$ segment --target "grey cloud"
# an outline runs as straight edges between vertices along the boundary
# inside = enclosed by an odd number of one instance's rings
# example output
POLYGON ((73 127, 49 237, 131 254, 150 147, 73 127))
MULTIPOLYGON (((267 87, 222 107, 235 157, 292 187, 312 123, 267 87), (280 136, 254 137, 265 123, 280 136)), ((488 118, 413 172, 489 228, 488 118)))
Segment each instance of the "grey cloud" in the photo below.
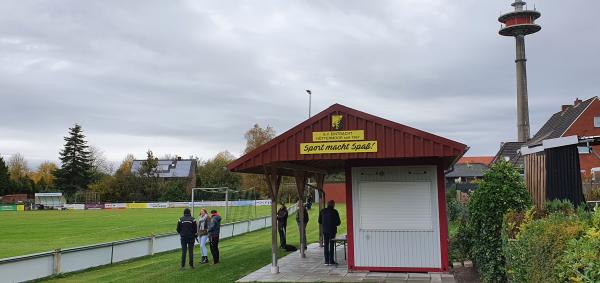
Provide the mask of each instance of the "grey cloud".
MULTIPOLYGON (((164 153, 195 154, 207 158, 223 149, 239 155, 244 145, 243 133, 255 123, 270 124, 280 133, 305 119, 307 114, 306 88, 313 90, 313 114, 336 102, 470 144, 472 154, 494 154, 500 142, 515 139, 514 39, 497 36, 499 14, 510 10, 510 1, 447 1, 443 0, 365 1, 216 1, 72 1, 16 1, 0 3, 0 121, 0 154, 20 152, 32 160, 55 160, 68 127, 76 122, 82 124, 92 144, 102 148, 110 159, 118 161, 129 151, 141 156, 148 147, 164 153)), ((528 67, 532 132, 561 106, 578 97, 586 98, 598 94, 597 75, 600 70, 598 26, 593 24, 600 3, 579 0, 570 2, 536 1, 541 14, 542 31, 527 38, 528 67)))

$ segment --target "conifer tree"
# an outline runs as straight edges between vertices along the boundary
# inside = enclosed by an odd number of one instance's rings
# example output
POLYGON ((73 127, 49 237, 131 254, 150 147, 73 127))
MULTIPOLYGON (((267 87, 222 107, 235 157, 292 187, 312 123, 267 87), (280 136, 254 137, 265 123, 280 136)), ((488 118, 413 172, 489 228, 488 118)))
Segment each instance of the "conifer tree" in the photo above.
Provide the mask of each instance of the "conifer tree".
POLYGON ((10 180, 8 172, 8 168, 2 157, 0 157, 0 195, 10 194, 10 180))
POLYGON ((92 160, 88 145, 80 125, 75 124, 73 128, 69 128, 69 134, 64 138, 65 142, 64 148, 60 153, 60 160, 62 164, 61 168, 55 171, 55 182, 57 187, 63 190, 67 195, 72 196, 75 192, 87 189, 87 187, 91 180, 92 174, 92 160))

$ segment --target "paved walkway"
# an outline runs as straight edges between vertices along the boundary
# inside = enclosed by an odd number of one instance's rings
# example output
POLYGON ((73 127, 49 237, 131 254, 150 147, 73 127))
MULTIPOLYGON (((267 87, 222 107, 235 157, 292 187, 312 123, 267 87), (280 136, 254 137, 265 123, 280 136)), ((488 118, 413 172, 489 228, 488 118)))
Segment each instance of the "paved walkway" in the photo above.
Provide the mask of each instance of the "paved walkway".
POLYGON ((355 272, 347 272, 347 263, 344 259, 344 254, 343 247, 338 247, 337 252, 339 266, 325 266, 323 263, 323 250, 316 243, 309 245, 306 254, 306 258, 300 258, 299 251, 290 254, 278 260, 280 273, 276 274, 270 274, 270 264, 238 280, 237 282, 435 282, 454 283, 455 281, 453 276, 449 274, 406 273, 355 272))

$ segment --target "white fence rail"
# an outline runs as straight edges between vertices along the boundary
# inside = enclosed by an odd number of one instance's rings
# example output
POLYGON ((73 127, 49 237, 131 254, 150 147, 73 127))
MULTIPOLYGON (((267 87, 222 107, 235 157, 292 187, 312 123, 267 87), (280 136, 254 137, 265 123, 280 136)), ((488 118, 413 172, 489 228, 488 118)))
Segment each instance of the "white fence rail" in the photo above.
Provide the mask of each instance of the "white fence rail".
MULTIPOLYGON (((9 258, 0 259, 0 282, 22 282, 46 277, 63 273, 78 271, 94 267, 116 263, 158 253, 176 250, 181 248, 179 235, 175 233, 144 237, 66 249, 60 249, 53 251, 9 258)), ((271 226, 271 216, 221 225, 220 238, 224 239, 266 228, 271 226)), ((294 205, 288 209, 290 214, 294 213, 298 207, 294 205)))

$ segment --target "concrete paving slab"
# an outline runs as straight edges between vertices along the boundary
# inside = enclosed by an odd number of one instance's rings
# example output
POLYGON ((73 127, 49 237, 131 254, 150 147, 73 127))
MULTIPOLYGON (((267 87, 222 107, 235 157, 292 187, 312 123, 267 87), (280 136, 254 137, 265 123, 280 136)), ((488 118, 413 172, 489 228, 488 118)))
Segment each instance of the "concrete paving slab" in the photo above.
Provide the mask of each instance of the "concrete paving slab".
MULTIPOLYGON (((240 278, 237 282, 403 282, 441 282, 439 281, 431 281, 441 278, 443 283, 455 283, 452 275, 446 274, 441 275, 437 274, 432 275, 425 273, 393 273, 377 272, 357 271, 349 272, 347 268, 347 261, 342 258, 338 258, 339 265, 335 266, 325 266, 323 263, 323 254, 322 249, 316 244, 310 244, 306 252, 306 258, 300 258, 298 254, 300 252, 295 252, 279 260, 280 273, 276 274, 270 274, 270 264, 244 277, 240 278)), ((342 254, 343 248, 339 246, 338 253, 342 254)))

